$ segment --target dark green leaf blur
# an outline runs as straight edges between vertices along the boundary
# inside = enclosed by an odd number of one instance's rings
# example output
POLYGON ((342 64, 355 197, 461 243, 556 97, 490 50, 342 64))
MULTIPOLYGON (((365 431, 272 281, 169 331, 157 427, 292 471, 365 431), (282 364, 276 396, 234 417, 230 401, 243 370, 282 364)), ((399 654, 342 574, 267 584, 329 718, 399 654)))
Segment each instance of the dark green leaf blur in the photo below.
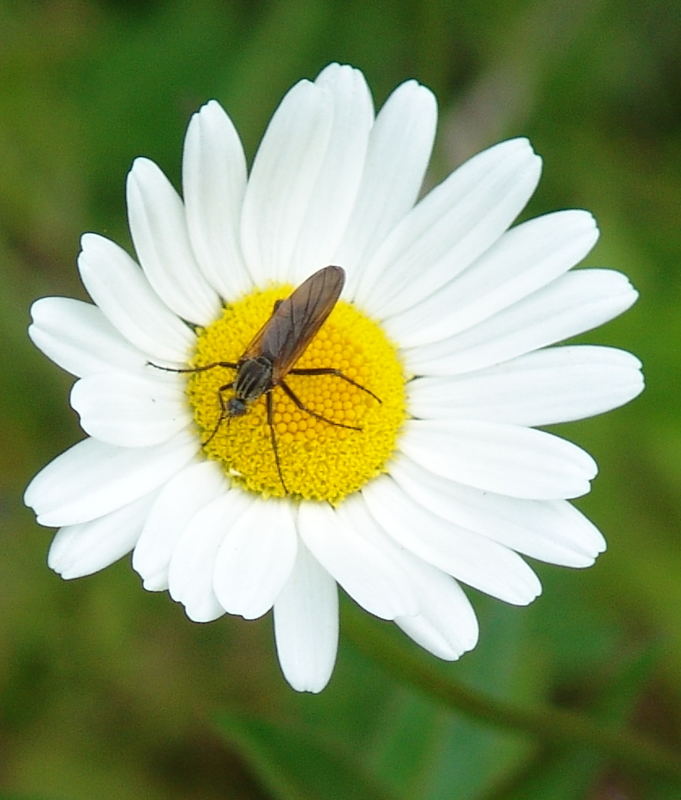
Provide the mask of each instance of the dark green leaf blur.
POLYGON ((436 183, 470 154, 506 137, 528 135, 544 160, 544 178, 524 216, 562 208, 589 208, 600 222, 601 239, 586 263, 626 272, 642 295, 632 312, 581 339, 633 350, 644 361, 648 391, 633 403, 608 415, 559 428, 596 456, 601 472, 590 495, 577 503, 606 534, 610 549, 586 572, 538 565, 545 592, 530 608, 515 608, 475 595, 481 623, 481 645, 458 663, 437 665, 445 675, 515 704, 553 704, 638 733, 681 753, 681 409, 681 16, 669 0, 537 0, 429 0, 151 1, 26 0, 0 3, 0 337, 2 348, 0 479, 0 798, 19 800, 232 800, 352 799, 445 800, 674 800, 680 787, 626 770, 587 750, 552 748, 526 734, 497 729, 444 709, 365 657, 343 633, 335 675, 323 695, 296 695, 284 682, 275 659, 270 616, 253 623, 229 617, 207 625, 193 624, 165 594, 145 593, 127 559, 94 576, 65 583, 45 566, 51 531, 39 527, 20 499, 30 476, 83 435, 67 402, 71 379, 33 348, 25 334, 31 301, 46 294, 86 298, 74 267, 82 231, 97 231, 129 247, 124 200, 124 178, 135 155, 155 159, 177 185, 184 129, 191 113, 208 98, 218 98, 237 125, 250 158, 283 91, 336 59, 364 70, 378 106, 400 81, 414 76, 437 93, 441 119, 428 184, 436 183))

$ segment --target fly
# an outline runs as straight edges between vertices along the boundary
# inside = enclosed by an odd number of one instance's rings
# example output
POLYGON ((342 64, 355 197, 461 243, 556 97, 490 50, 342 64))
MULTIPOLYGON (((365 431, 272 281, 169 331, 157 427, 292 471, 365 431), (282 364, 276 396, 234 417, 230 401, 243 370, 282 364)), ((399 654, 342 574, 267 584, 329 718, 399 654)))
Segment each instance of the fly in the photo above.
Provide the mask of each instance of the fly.
POLYGON ((193 368, 173 369, 149 363, 154 367, 167 371, 184 373, 205 371, 220 367, 236 370, 235 378, 217 389, 220 412, 218 420, 211 434, 202 444, 207 445, 214 437, 225 420, 246 414, 250 406, 264 394, 267 418, 278 475, 285 493, 288 491, 282 472, 273 419, 274 412, 272 392, 275 387, 280 387, 296 406, 307 414, 333 426, 360 431, 359 427, 333 421, 305 406, 284 379, 289 375, 334 375, 370 395, 380 403, 381 398, 334 367, 308 368, 294 368, 296 363, 328 317, 339 299, 345 280, 345 271, 339 266, 326 266, 308 278, 285 299, 276 301, 270 317, 252 339, 237 362, 219 361, 193 368), (234 394, 227 400, 225 396, 231 390, 234 394))

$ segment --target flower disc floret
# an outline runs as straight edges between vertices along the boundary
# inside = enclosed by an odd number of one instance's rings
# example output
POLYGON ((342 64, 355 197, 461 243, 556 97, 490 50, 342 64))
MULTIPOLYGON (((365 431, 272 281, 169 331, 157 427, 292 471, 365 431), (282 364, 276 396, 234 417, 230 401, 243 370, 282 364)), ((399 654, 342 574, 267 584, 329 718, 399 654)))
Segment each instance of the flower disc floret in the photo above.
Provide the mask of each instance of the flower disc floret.
MULTIPOLYGON (((336 375, 285 375, 285 381, 304 406, 337 425, 333 425, 298 407, 279 385, 272 390, 274 436, 277 442, 282 473, 289 494, 310 500, 325 500, 335 504, 386 470, 406 413, 405 376, 397 351, 380 326, 349 303, 340 300, 323 326, 296 363, 296 368, 335 368, 377 396, 380 400, 336 375)), ((230 417, 220 423, 220 389, 236 379, 235 369, 219 367, 190 374, 187 391, 207 457, 219 461, 230 478, 249 490, 264 496, 284 496, 285 490, 277 470, 264 396, 254 402, 243 416, 230 417)), ((286 298, 294 287, 280 286, 252 293, 225 308, 219 319, 199 332, 193 367, 219 362, 237 362, 258 330, 271 315, 275 301, 286 298)), ((227 403, 232 393, 229 389, 222 394, 227 403)))

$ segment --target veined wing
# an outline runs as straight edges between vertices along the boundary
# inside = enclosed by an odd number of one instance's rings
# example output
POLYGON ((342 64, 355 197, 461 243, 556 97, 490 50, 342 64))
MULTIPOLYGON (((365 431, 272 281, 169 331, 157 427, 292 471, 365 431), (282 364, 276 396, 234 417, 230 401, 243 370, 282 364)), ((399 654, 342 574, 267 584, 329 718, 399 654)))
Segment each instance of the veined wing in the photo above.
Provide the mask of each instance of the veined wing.
POLYGON ((248 346, 241 359, 252 358, 263 355, 269 358, 274 366, 272 379, 274 383, 285 376, 305 350, 333 309, 341 293, 345 278, 345 271, 339 266, 328 266, 319 270, 303 282, 289 297, 282 301, 248 346))

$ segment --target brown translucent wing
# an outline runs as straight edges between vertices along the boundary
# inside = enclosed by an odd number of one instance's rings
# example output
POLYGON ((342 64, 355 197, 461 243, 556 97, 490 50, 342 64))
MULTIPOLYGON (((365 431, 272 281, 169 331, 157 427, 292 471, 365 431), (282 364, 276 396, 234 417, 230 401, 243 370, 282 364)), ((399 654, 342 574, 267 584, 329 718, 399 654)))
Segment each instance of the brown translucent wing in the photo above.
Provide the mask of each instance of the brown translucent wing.
POLYGON ((345 271, 339 266, 328 266, 319 270, 307 279, 287 298, 280 303, 270 318, 251 341, 241 359, 265 356, 272 360, 274 367, 272 379, 274 384, 285 376, 305 350, 333 309, 341 293, 345 278, 345 271))

